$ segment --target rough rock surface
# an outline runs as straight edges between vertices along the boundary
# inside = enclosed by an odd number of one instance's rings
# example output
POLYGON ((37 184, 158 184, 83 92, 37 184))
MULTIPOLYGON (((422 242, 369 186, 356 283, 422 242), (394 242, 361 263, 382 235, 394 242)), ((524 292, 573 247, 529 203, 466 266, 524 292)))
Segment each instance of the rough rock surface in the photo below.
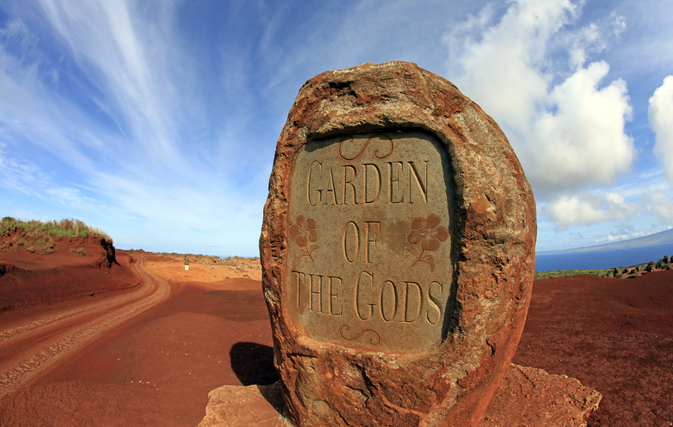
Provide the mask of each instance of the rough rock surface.
POLYGON ((587 425, 586 420, 598 407, 602 397, 599 392, 584 386, 576 379, 570 378, 564 375, 551 375, 541 369, 520 366, 512 364, 505 374, 502 382, 488 408, 484 419, 479 427, 533 427, 537 426, 554 427, 583 427, 587 425))
MULTIPOLYGON (((540 369, 532 368, 511 364, 486 412, 485 418, 478 426, 483 427, 584 427, 588 416, 597 408, 601 399, 601 393, 581 385, 578 380, 559 375, 551 375, 540 369)), ((279 383, 267 386, 224 386, 211 391, 205 417, 198 427, 232 427, 256 425, 267 427, 284 427, 292 425, 283 415, 281 392, 279 383)))
MULTIPOLYGON (((307 82, 300 90, 278 142, 260 241, 264 291, 271 318, 275 344, 275 363, 281 379, 287 415, 300 426, 383 425, 408 426, 478 425, 512 358, 523 329, 532 290, 536 228, 535 204, 532 192, 514 152, 496 123, 451 83, 410 63, 393 62, 379 65, 368 63, 351 69, 322 73, 307 82), (369 208, 381 191, 387 191, 388 206, 404 200, 415 204, 401 211, 401 226, 389 227, 375 216, 355 215, 352 226, 334 223, 330 215, 349 209, 369 208), (422 272, 431 282, 402 277, 374 283, 375 273, 343 280, 334 273, 361 262, 362 258, 382 275, 386 268, 399 275, 404 262, 411 273, 422 272), (427 173, 432 164, 420 157, 395 161, 386 158, 385 144, 409 155, 439 155, 445 177, 427 173), (446 186, 445 198, 421 216, 419 208, 438 184, 446 186), (366 153, 367 162, 351 168, 348 163, 363 153, 346 149, 371 142, 377 146, 366 153), (376 266, 368 260, 369 250, 394 253, 399 257, 376 266), (345 319, 349 309, 365 322, 378 310, 378 323, 357 324, 355 315, 337 329, 339 315, 345 319), (300 202, 308 208, 332 204, 335 209, 307 217, 301 213, 300 202), (418 329, 403 328, 422 313, 418 329), (332 270, 307 270, 324 261, 332 270), (328 179, 312 188, 312 174, 328 179), (368 177, 378 173, 378 186, 367 182, 368 177), (329 233, 342 236, 343 248, 337 239, 329 240, 329 233), (359 292, 370 288, 377 297, 359 292), (333 157, 320 159, 321 150, 333 157), (308 291, 300 299, 300 288, 308 291), (399 246, 391 244, 398 235, 399 246)), ((388 207, 383 202, 380 211, 385 220, 388 207)))
POLYGON ((277 381, 276 383, 269 385, 233 386, 231 385, 223 386, 213 390, 209 394, 209 402, 206 408, 206 415, 197 427, 246 427, 250 426, 269 427, 289 427, 293 425, 282 415, 283 409, 283 403, 280 385, 277 381))

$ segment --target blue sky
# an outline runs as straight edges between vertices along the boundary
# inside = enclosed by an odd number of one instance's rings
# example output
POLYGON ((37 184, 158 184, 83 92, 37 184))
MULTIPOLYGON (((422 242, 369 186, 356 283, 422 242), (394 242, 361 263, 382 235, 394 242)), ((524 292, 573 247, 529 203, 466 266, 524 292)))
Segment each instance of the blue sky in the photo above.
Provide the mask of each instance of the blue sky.
POLYGON ((111 234, 117 247, 207 254, 255 256, 276 142, 301 84, 322 71, 347 68, 364 62, 411 61, 452 81, 500 124, 515 150, 534 189, 538 211, 538 251, 578 247, 654 233, 673 227, 673 3, 668 0, 616 1, 525 0, 500 2, 426 1, 148 1, 4 0, 0 5, 0 215, 29 219, 78 218, 111 234))

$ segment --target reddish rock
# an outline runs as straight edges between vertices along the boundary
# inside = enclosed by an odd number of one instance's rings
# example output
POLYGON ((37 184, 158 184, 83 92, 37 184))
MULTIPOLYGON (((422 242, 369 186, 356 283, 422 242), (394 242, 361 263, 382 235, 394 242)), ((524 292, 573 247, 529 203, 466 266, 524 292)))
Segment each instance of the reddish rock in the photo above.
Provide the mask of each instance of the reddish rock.
POLYGON ((262 385, 240 386, 226 385, 213 390, 208 394, 209 400, 206 410, 206 415, 197 427, 246 427, 250 426, 263 427, 289 427, 293 425, 282 415, 283 409, 283 403, 280 384, 277 382, 270 385, 262 385))
MULTIPOLYGON (((578 380, 559 375, 551 375, 540 369, 519 366, 512 363, 506 372, 502 382, 488 408, 484 419, 478 427, 583 427, 587 425, 586 420, 597 408, 601 399, 601 394, 596 391, 582 385, 578 380)), ((223 386, 210 392, 206 415, 198 427, 242 427, 246 426, 285 427, 292 425, 283 414, 281 389, 279 382, 268 386, 223 386)))
POLYGON ((369 64, 318 75, 302 86, 278 142, 260 241, 264 291, 271 318, 275 344, 275 363, 282 382, 287 415, 300 426, 383 425, 408 426, 478 425, 512 358, 523 329, 532 290, 536 228, 535 204, 532 191, 509 143, 495 122, 449 82, 410 63, 393 62, 379 65, 369 64))
POLYGON ((528 426, 561 427, 583 427, 587 425, 586 419, 597 409, 602 397, 600 393, 583 385, 576 379, 561 375, 550 375, 544 370, 512 364, 506 373, 499 387, 486 412, 484 420, 480 423, 479 427, 524 427, 528 426))

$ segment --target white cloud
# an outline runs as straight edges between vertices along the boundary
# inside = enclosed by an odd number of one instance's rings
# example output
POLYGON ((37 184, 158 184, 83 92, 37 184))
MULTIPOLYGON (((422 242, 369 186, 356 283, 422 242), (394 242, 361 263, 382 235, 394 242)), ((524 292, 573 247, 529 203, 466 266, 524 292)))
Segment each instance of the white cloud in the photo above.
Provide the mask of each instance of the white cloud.
MULTIPOLYGON (((485 8, 478 17, 473 17, 445 37, 450 49, 449 75, 458 87, 498 121, 512 144, 537 195, 545 198, 592 184, 609 184, 629 169, 635 155, 633 141, 624 132, 624 122, 630 118, 631 110, 625 82, 619 79, 603 85, 609 70, 608 64, 601 61, 585 65, 587 54, 605 49, 608 40, 623 27, 623 22, 615 18, 609 29, 593 24, 573 32, 569 27, 581 13, 581 7, 568 0, 548 0, 542 1, 514 0, 498 22, 493 23, 495 14, 491 8, 485 8)), ((592 217, 591 210, 585 204, 587 218, 592 217)))
POLYGON ((667 224, 673 223, 673 200, 666 194, 662 192, 653 192, 645 197, 646 211, 660 219, 663 222, 667 224))
POLYGON ((554 220, 558 224, 557 229, 563 230, 572 225, 587 224, 593 224, 604 221, 610 220, 610 214, 604 210, 602 201, 599 198, 585 194, 569 196, 565 195, 560 197, 553 202, 548 204, 543 211, 554 220))
POLYGON ((613 242, 616 241, 632 239, 636 238, 650 235, 655 233, 659 231, 649 231, 645 230, 647 231, 642 231, 622 234, 616 233, 601 237, 595 239, 595 243, 613 242))
POLYGON ((632 204, 626 202, 624 197, 622 194, 615 192, 608 192, 605 196, 607 208, 613 220, 619 220, 624 221, 638 214, 639 210, 638 205, 634 203, 632 204))
POLYGON ((546 215, 552 219, 557 226, 557 231, 564 230, 573 225, 590 225, 602 222, 619 220, 625 221, 641 213, 642 207, 635 203, 628 203, 622 194, 615 192, 608 192, 603 195, 594 195, 584 192, 571 195, 561 195, 542 207, 541 214, 546 215))
POLYGON ((648 114, 650 126, 656 135, 655 145, 653 151, 663 164, 668 181, 673 185, 673 74, 665 78, 662 85, 656 89, 653 95, 649 100, 649 109, 648 114))

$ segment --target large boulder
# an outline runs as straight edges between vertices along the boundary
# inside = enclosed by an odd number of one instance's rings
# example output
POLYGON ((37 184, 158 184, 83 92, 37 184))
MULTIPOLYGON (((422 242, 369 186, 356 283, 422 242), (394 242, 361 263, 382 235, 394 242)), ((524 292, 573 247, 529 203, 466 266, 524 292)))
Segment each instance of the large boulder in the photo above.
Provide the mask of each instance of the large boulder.
POLYGON ((275 363, 280 376, 287 415, 299 426, 474 426, 478 425, 514 354, 524 326, 533 284, 536 230, 535 199, 518 160, 499 126, 450 82, 411 63, 395 62, 378 65, 369 63, 349 69, 322 73, 302 85, 277 144, 260 241, 264 291, 271 318, 275 344, 275 363))

